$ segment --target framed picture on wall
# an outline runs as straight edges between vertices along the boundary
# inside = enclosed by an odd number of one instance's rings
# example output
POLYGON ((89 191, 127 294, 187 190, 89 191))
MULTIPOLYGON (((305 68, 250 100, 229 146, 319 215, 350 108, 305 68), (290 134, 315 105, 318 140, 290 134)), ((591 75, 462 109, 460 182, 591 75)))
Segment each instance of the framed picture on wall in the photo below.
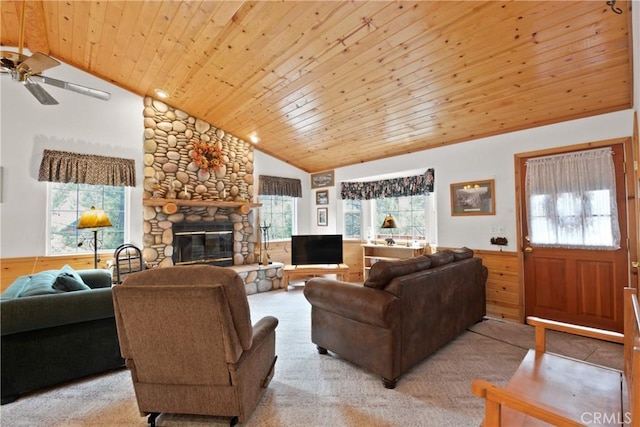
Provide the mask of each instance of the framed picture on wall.
POLYGON ((314 188, 328 187, 334 185, 334 171, 333 170, 324 172, 311 175, 311 187, 314 188))
POLYGON ((327 205, 329 204, 328 195, 328 190, 320 190, 316 191, 316 204, 319 205, 327 205))
POLYGON ((451 194, 451 216, 457 216, 486 215, 495 215, 495 195, 494 180, 485 180, 481 181, 476 181, 450 184, 451 194))
POLYGON ((328 224, 328 208, 318 208, 317 211, 317 225, 320 226, 327 226, 328 224))

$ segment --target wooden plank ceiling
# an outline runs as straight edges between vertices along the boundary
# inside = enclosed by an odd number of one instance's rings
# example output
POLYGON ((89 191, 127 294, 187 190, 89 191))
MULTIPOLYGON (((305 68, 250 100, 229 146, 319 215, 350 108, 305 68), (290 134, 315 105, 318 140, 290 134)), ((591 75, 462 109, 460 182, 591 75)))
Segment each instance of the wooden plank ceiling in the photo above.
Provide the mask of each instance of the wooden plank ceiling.
MULTIPOLYGON (((623 13, 617 15, 605 1, 442 1, 280 1, 28 1, 25 10, 24 48, 45 53, 142 96, 156 96, 153 89, 160 88, 170 93, 168 103, 243 139, 259 136, 258 149, 311 173, 521 129, 630 108, 632 104, 631 25, 630 2, 613 2, 623 13)), ((2 0, 1 44, 6 47, 18 47, 22 2, 2 0)))

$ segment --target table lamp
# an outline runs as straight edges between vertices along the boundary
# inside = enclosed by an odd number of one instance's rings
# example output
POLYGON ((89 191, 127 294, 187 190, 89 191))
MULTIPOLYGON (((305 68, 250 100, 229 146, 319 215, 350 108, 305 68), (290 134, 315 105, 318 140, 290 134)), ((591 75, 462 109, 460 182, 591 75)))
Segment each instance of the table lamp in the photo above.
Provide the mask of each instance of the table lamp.
MULTIPOLYGON (((388 214, 384 219, 383 223, 381 227, 381 228, 386 229, 393 229, 398 227, 396 223, 396 221, 393 215, 388 214)), ((392 231, 391 233, 391 237, 385 239, 387 243, 387 245, 391 246, 395 245, 396 242, 393 240, 392 235, 392 231)))
POLYGON ((98 244, 97 237, 98 228, 109 227, 113 226, 104 210, 96 209, 94 205, 88 210, 83 212, 78 222, 77 227, 78 229, 91 228, 93 232, 94 263, 94 268, 98 269, 98 257, 97 248, 98 244))

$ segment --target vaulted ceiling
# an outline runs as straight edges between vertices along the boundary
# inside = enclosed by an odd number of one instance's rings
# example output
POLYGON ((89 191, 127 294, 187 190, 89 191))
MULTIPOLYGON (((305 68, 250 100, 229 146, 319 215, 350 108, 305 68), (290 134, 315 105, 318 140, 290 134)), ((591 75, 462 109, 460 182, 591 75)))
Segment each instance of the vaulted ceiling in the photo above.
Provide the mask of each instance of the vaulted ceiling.
POLYGON ((24 12, 23 48, 46 54, 135 93, 155 97, 156 87, 171 94, 166 102, 247 141, 259 137, 256 148, 311 173, 478 138, 632 107, 631 2, 581 1, 282 1, 27 1, 1 1, 1 42, 4 50, 17 50, 21 43, 21 17, 24 12))

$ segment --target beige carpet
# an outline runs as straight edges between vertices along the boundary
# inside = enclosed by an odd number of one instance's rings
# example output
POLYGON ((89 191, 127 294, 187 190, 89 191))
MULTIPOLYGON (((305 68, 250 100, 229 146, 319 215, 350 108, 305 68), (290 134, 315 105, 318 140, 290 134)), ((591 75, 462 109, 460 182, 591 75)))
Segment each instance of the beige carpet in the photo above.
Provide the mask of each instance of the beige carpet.
MULTIPOLYGON (((249 296, 253 322, 267 314, 277 316, 280 321, 277 331, 277 349, 278 359, 275 376, 258 407, 245 426, 427 426, 448 427, 478 426, 483 417, 484 403, 470 393, 470 381, 475 378, 482 378, 503 385, 515 370, 527 349, 533 346, 534 339, 532 327, 495 320, 487 320, 475 326, 401 378, 395 390, 384 389, 379 378, 348 363, 333 354, 326 356, 319 355, 310 340, 310 308, 302 293, 302 287, 298 286, 288 292, 277 291, 249 296)), ((0 408, 0 423, 3 427, 24 426, 146 426, 146 419, 138 414, 128 370, 121 370, 32 394, 0 408)), ((564 351, 573 356, 619 368, 622 362, 622 346, 588 339, 577 339, 557 332, 551 339, 550 349, 564 351)), ((171 427, 228 425, 228 419, 208 417, 163 414, 158 418, 157 425, 171 427)))

